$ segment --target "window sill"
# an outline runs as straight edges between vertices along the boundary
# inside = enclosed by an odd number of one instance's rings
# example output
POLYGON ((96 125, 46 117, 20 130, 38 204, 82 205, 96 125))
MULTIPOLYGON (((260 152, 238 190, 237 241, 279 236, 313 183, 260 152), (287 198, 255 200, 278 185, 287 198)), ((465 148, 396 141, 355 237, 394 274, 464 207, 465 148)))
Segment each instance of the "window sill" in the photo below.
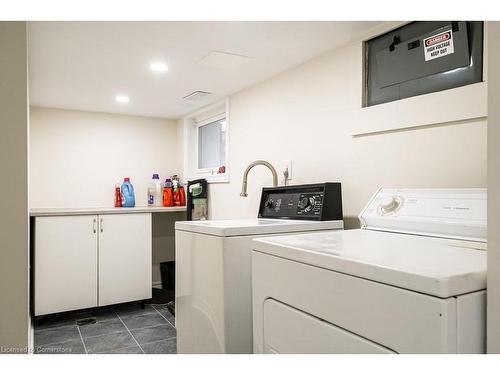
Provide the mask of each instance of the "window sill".
POLYGON ((190 176, 186 179, 189 181, 203 178, 207 180, 208 183, 229 183, 229 176, 226 172, 225 174, 204 175, 200 175, 190 176))

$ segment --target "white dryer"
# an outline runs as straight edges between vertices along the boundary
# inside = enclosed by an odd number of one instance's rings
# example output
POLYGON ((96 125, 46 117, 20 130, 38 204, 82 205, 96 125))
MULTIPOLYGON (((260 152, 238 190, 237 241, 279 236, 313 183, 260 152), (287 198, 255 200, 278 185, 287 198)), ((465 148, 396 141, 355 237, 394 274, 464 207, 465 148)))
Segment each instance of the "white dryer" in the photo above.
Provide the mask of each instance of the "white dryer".
POLYGON ((252 256, 254 353, 485 353, 486 303, 486 189, 381 189, 372 198, 360 215, 362 230, 333 231, 254 239, 252 256))
POLYGON ((343 229, 341 191, 340 183, 319 184, 268 188, 263 189, 258 219, 244 220, 219 220, 176 222, 176 309, 177 353, 253 353, 252 334, 251 250, 252 239, 259 237, 273 235, 282 235, 292 233, 343 229))

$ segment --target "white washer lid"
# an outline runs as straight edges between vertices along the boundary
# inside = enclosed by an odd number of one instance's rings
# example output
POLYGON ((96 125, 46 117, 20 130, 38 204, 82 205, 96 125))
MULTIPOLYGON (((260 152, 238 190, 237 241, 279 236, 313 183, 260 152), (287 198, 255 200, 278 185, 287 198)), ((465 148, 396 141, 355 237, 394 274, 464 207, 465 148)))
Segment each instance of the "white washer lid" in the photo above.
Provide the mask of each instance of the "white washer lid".
POLYGON ((185 231, 225 237, 231 236, 254 235, 308 231, 335 229, 343 229, 343 220, 327 221, 293 220, 265 219, 242 219, 240 220, 218 220, 196 221, 179 221, 175 223, 175 229, 185 231))
POLYGON ((384 188, 377 191, 368 203, 359 216, 362 228, 400 233, 420 234, 430 236, 486 242, 487 224, 487 189, 390 189, 384 188))
POLYGON ((443 298, 449 297, 484 289, 486 288, 486 245, 482 243, 366 230, 356 230, 319 232, 254 239, 253 250, 327 269, 443 298))

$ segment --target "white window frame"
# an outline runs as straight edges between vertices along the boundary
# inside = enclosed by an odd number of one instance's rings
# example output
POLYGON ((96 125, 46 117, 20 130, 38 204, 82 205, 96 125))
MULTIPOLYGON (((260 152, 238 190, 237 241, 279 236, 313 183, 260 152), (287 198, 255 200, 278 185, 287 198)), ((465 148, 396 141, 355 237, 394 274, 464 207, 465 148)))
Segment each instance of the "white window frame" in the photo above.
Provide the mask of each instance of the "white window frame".
POLYGON ((192 180, 204 178, 210 183, 220 183, 229 182, 229 139, 230 128, 229 113, 229 99, 224 100, 203 108, 184 117, 183 125, 184 145, 184 175, 187 180, 192 180), (217 168, 198 168, 199 136, 199 128, 210 123, 223 119, 224 117, 226 121, 225 157, 225 173, 217 174, 217 168))

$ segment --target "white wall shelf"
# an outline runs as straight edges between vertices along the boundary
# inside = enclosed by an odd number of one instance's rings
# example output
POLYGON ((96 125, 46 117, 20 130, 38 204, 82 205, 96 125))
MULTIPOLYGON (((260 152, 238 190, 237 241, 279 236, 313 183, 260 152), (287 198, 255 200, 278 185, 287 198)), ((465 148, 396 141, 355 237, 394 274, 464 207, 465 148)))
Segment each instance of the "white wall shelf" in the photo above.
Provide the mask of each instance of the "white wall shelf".
POLYGON ((487 82, 478 83, 433 93, 417 96, 369 107, 361 108, 358 112, 359 116, 353 123, 358 125, 353 127, 353 136, 425 126, 482 118, 483 120, 487 115, 487 82))

